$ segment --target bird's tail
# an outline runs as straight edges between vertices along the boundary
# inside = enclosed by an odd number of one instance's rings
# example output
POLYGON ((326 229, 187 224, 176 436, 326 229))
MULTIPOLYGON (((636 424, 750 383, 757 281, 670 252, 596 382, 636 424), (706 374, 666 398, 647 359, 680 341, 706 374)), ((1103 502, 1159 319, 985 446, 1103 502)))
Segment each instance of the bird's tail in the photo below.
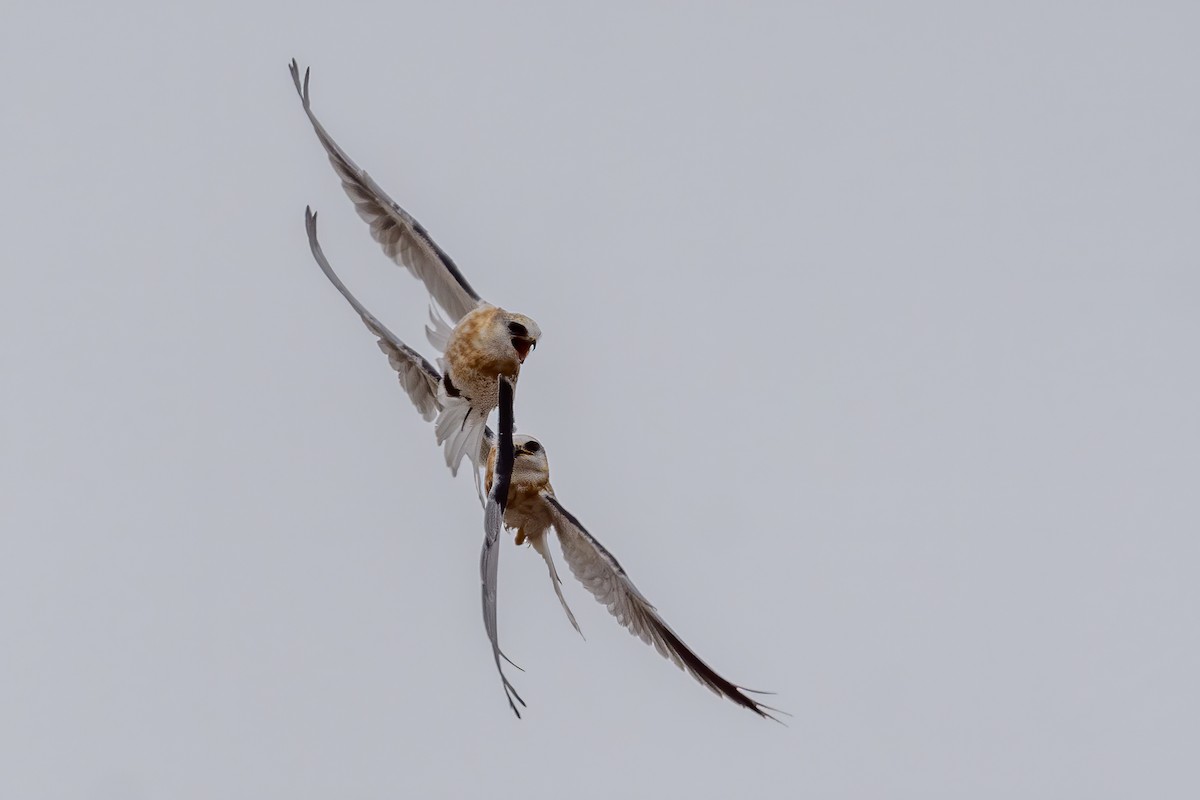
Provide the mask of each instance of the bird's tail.
POLYGON ((461 397, 446 397, 443 392, 442 401, 443 406, 436 420, 435 428, 438 445, 444 445, 445 462, 455 476, 465 454, 474 467, 477 475, 481 464, 481 447, 486 425, 486 416, 472 409, 470 402, 461 397))

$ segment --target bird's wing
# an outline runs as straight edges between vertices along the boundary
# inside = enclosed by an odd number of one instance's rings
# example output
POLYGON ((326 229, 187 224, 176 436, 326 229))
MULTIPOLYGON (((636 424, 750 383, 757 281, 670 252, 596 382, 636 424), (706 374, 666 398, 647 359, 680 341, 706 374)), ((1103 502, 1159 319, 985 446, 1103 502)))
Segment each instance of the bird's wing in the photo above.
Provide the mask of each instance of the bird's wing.
POLYGON ((453 328, 439 313, 436 305, 431 303, 429 309, 429 324, 425 327, 427 339, 437 352, 444 354, 448 347, 449 340, 453 333, 453 328))
POLYGON ((391 259, 408 270, 424 283, 431 295, 456 322, 478 305, 481 299, 462 274, 451 258, 438 246, 419 222, 390 198, 367 173, 356 165, 328 134, 311 109, 308 69, 301 80, 297 62, 293 60, 290 65, 290 71, 305 111, 317 135, 342 183, 343 188, 354 204, 358 215, 370 225, 371 234, 391 259))
POLYGON ((541 496, 549 506, 565 559, 572 573, 621 624, 712 691, 766 718, 775 719, 768 711, 779 711, 752 699, 744 692, 753 691, 733 684, 718 674, 694 653, 661 618, 656 610, 634 585, 614 556, 602 546, 550 492, 543 492, 541 496))
MULTIPOLYGON (((423 418, 431 422, 440 408, 439 387, 442 377, 440 371, 418 353, 403 342, 364 307, 342 282, 330 265, 319 243, 316 228, 317 213, 306 208, 306 226, 311 251, 317 263, 327 277, 359 315, 366 326, 378 339, 378 346, 388 357, 390 364, 397 373, 400 383, 423 418)), ((495 434, 485 425, 483 439, 481 443, 481 460, 485 460, 495 442, 495 434)))
POLYGON ((378 339, 378 346, 387 356, 390 364, 397 373, 401 385, 425 421, 432 421, 440 408, 438 397, 438 388, 441 378, 440 372, 418 353, 406 345, 361 304, 342 282, 329 263, 318 241, 316 224, 317 214, 306 208, 306 227, 312 255, 328 279, 356 311, 366 326, 378 339))
POLYGON ((540 534, 529 538, 530 543, 546 562, 550 579, 557 597, 570 622, 576 631, 583 637, 581 629, 566 601, 561 588, 562 583, 553 560, 547 535, 540 534))
POLYGON ((500 537, 515 454, 513 442, 513 386, 505 377, 499 376, 500 417, 495 478, 486 504, 484 519, 485 538, 481 556, 482 607, 485 626, 491 645, 494 658, 510 707, 519 719, 521 716, 516 704, 526 705, 505 675, 500 660, 502 656, 511 662, 501 651, 498 642, 497 609, 497 590, 500 537))

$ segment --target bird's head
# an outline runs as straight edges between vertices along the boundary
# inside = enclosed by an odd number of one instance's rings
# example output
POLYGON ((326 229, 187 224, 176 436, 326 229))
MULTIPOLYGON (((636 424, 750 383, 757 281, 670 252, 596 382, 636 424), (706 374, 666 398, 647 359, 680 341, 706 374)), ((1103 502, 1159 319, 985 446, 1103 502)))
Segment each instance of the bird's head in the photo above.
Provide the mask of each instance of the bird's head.
POLYGON ((512 484, 530 484, 540 486, 548 482, 549 478, 548 463, 545 450, 537 440, 532 437, 524 435, 513 435, 515 455, 512 478, 512 484))
POLYGON ((519 362, 523 363, 528 354, 535 348, 541 335, 540 329, 534 321, 525 315, 511 312, 504 312, 497 315, 496 323, 504 328, 500 334, 507 339, 515 352, 519 362))

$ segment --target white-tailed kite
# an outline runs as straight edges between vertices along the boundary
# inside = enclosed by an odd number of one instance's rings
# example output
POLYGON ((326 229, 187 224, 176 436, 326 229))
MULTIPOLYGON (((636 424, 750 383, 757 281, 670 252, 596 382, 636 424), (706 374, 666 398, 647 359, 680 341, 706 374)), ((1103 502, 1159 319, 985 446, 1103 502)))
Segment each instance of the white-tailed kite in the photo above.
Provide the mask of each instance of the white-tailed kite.
MULTIPOLYGON (((496 605, 499 542, 502 524, 516 531, 516 544, 529 543, 545 560, 555 593, 573 627, 583 635, 563 595, 547 539, 550 528, 555 530, 571 571, 623 625, 713 691, 762 716, 772 718, 768 711, 777 711, 746 696, 747 690, 723 679, 682 642, 635 587, 614 557, 559 503, 550 484, 545 450, 533 437, 496 436, 485 427, 479 460, 487 465, 486 483, 490 498, 485 516, 486 535, 480 565, 485 626, 511 709, 520 717, 516 703, 525 704, 503 673, 497 632, 496 605), (507 459, 512 466, 506 471, 497 470, 497 461, 507 459)), ((306 224, 311 251, 318 265, 374 335, 417 410, 427 421, 433 418, 440 406, 442 376, 432 364, 403 342, 362 305, 337 276, 320 247, 316 230, 316 214, 306 211, 306 224)), ((511 388, 501 379, 501 430, 512 430, 511 388)))
POLYGON ((444 445, 446 462, 455 475, 465 454, 474 465, 477 484, 485 422, 499 402, 498 378, 502 376, 515 388, 522 363, 541 337, 540 329, 531 318, 484 302, 446 252, 437 245, 424 227, 397 203, 335 143, 312 112, 309 91, 309 70, 301 78, 297 62, 293 59, 289 68, 306 114, 359 216, 369 224, 372 237, 381 245, 386 255, 423 282, 433 299, 449 317, 454 329, 440 331, 434 314, 435 329, 427 329, 431 343, 445 354, 436 425, 437 442, 444 445))
MULTIPOLYGON (((661 618, 655 608, 638 590, 614 556, 590 534, 574 516, 560 504, 550 483, 546 451, 536 439, 522 435, 513 437, 514 459, 503 518, 505 527, 516 531, 515 543, 528 542, 546 560, 557 595, 572 625, 579 631, 579 627, 559 587, 560 582, 550 555, 547 539, 551 528, 556 532, 565 559, 572 573, 616 619, 619 623, 712 691, 764 717, 777 720, 768 711, 785 713, 756 701, 745 693, 761 693, 735 685, 718 674, 693 652, 661 618)), ((498 457, 499 446, 489 454, 486 482, 490 493, 493 489, 493 469, 498 457)))

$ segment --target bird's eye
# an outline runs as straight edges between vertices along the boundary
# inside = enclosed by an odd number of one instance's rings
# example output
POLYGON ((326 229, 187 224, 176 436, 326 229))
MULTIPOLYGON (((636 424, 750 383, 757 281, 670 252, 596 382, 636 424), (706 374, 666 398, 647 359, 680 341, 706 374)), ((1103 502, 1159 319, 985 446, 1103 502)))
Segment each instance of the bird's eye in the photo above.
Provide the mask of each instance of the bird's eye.
POLYGON ((520 336, 524 337, 528 336, 528 329, 522 324, 515 322, 509 322, 507 326, 511 334, 515 336, 520 336))
POLYGON ((524 448, 527 452, 532 453, 537 453, 541 448, 540 443, 534 440, 527 443, 524 448))

